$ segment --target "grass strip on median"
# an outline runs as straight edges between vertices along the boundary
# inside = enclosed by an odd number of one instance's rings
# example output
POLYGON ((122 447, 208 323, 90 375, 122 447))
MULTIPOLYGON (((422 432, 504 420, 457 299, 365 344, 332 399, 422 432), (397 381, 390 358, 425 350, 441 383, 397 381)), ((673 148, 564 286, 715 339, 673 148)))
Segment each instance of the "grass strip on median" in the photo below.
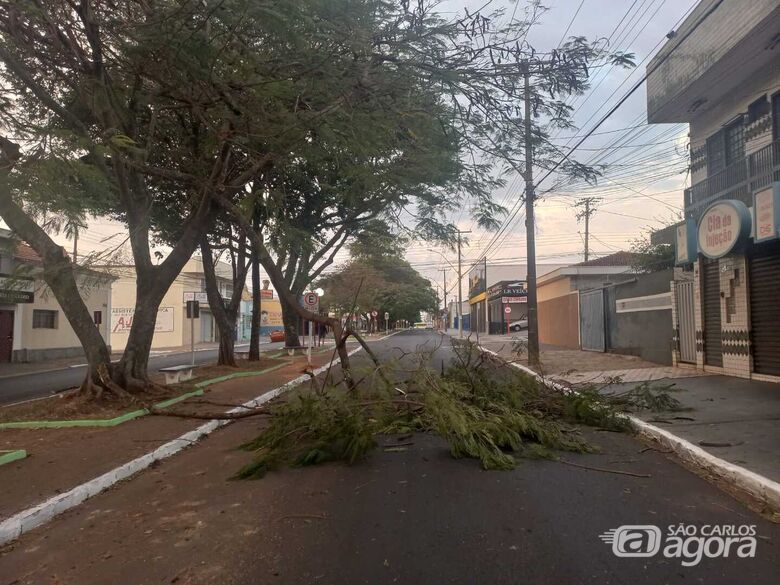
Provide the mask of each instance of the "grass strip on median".
MULTIPOLYGON (((0 423, 0 429, 21 429, 95 427, 112 427, 146 415, 150 412, 146 409, 140 409, 109 419, 91 419, 44 421, 17 421, 0 423)), ((195 384, 195 390, 155 404, 156 408, 166 408, 194 396, 203 395, 205 387, 222 382, 237 378, 261 375, 287 365, 287 363, 281 363, 259 371, 241 372, 230 374, 207 380, 195 384)))
POLYGON ((26 450, 22 449, 15 450, 0 450, 0 466, 18 460, 26 458, 27 454, 26 450))
MULTIPOLYGON (((230 420, 220 420, 214 419, 155 449, 91 480, 81 484, 63 493, 58 494, 37 505, 22 511, 0 522, 0 545, 10 542, 32 529, 42 525, 63 512, 76 506, 91 497, 147 468, 155 462, 169 457, 198 442, 201 438, 230 423, 230 420)), ((228 411, 228 413, 242 412, 245 408, 255 408, 275 398, 291 388, 309 380, 311 373, 315 376, 328 370, 336 360, 334 359, 309 373, 301 375, 280 386, 228 411)), ((349 357, 362 350, 361 346, 348 351, 349 357)), ((395 334, 394 332, 379 341, 395 334)))

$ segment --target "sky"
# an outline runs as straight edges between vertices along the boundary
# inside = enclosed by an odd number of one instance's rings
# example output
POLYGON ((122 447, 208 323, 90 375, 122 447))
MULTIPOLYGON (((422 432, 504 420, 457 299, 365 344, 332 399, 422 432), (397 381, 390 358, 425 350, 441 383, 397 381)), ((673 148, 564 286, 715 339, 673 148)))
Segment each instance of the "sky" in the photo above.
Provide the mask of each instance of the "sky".
MULTIPOLYGON (((572 156, 579 161, 608 166, 596 187, 581 184, 561 185, 551 178, 536 186, 540 197, 536 209, 537 264, 577 262, 583 259, 583 226, 577 222, 573 205, 580 197, 595 196, 603 198, 591 220, 591 254, 597 256, 628 249, 631 242, 649 229, 662 227, 676 218, 682 206, 683 190, 688 184, 686 148, 688 125, 676 124, 647 126, 646 121, 646 96, 643 84, 572 156)), ((540 52, 557 46, 564 36, 579 35, 590 39, 609 38, 611 49, 635 53, 637 68, 630 70, 606 67, 594 70, 591 89, 582 96, 567 100, 575 109, 574 121, 578 129, 552 133, 560 146, 572 146, 577 136, 588 130, 645 74, 647 63, 663 44, 665 37, 696 4, 698 0, 548 0, 542 22, 530 32, 527 40, 540 52)), ((514 213, 498 235, 480 230, 469 216, 467 209, 459 210, 450 218, 461 230, 468 231, 463 247, 464 292, 469 267, 487 254, 489 263, 526 263, 524 212, 519 204, 524 182, 518 176, 510 176, 506 187, 494 193, 494 199, 514 213)), ((448 286, 450 299, 457 289, 452 268, 458 259, 454 251, 417 241, 411 243, 406 252, 407 261, 442 289, 442 268, 448 268, 448 286)), ((125 225, 103 218, 95 218, 81 235, 79 245, 80 253, 100 250, 123 241, 127 232, 125 225)), ((442 0, 437 10, 449 17, 462 12, 464 7, 472 11, 488 3, 490 8, 504 8, 507 22, 516 6, 512 0, 442 0)), ((525 1, 520 0, 515 17, 522 17, 525 1)), ((62 236, 57 236, 58 241, 70 249, 73 245, 62 236)), ((347 256, 343 252, 337 260, 343 262, 347 256)))
MULTIPOLYGON (((590 251, 593 256, 629 249, 632 241, 650 229, 662 227, 676 218, 681 209, 684 189, 688 184, 686 145, 688 129, 686 124, 646 125, 646 89, 642 86, 582 144, 572 157, 581 162, 608 165, 596 188, 585 185, 558 185, 551 178, 537 186, 537 194, 542 194, 536 208, 536 238, 537 264, 583 261, 583 225, 577 222, 573 205, 578 198, 592 196, 603 198, 590 224, 590 251)), ((575 108, 574 121, 578 130, 559 132, 555 143, 571 147, 579 138, 569 139, 591 130, 605 113, 644 76, 648 62, 666 40, 665 35, 676 27, 699 0, 550 0, 544 4, 549 9, 527 39, 540 52, 557 47, 568 27, 567 36, 576 35, 591 39, 611 38, 610 49, 635 53, 636 69, 603 68, 591 75, 591 89, 582 96, 567 100, 575 108)), ((493 233, 481 231, 464 211, 453 217, 460 229, 471 232, 463 249, 464 292, 469 267, 487 254, 489 263, 524 263, 526 255, 524 215, 521 209, 495 242, 493 233)), ((419 241, 408 249, 407 258, 421 273, 443 287, 442 268, 449 268, 448 285, 450 300, 456 292, 452 270, 443 257, 455 264, 457 256, 452 250, 438 249, 419 241)), ((508 187, 495 193, 494 199, 512 210, 517 209, 524 186, 522 178, 509 177, 508 187)), ((450 12, 461 10, 464 5, 473 10, 483 5, 485 0, 443 0, 441 10, 450 12)), ((510 0, 494 0, 489 7, 505 7, 505 19, 510 18, 515 6, 510 0)), ((525 3, 521 1, 516 12, 518 18, 522 15, 525 3)))

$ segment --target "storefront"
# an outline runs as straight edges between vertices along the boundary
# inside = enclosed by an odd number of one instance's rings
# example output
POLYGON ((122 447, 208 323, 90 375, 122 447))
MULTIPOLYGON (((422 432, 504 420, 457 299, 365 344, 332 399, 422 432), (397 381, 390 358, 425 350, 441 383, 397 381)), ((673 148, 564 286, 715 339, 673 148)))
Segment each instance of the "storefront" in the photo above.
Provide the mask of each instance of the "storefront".
POLYGON ((491 334, 508 332, 510 324, 527 319, 527 286, 525 281, 500 281, 487 289, 488 314, 491 334))
POLYGON ((780 303, 778 299, 780 284, 780 182, 776 182, 754 193, 752 209, 738 200, 721 200, 712 204, 697 218, 690 218, 676 229, 677 270, 672 286, 674 341, 673 359, 675 363, 689 362, 704 370, 742 377, 780 381, 780 303), (695 338, 695 359, 685 357, 684 339, 695 338), (683 294, 687 286, 691 268, 693 272, 693 294, 683 294))

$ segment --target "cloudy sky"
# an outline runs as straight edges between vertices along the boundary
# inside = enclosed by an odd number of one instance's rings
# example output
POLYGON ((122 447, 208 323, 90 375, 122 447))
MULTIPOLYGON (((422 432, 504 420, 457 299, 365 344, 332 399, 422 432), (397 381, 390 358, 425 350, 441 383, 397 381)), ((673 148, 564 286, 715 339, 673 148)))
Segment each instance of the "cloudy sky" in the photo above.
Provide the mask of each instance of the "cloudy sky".
MULTIPOLYGON (((687 184, 685 148, 687 125, 646 125, 646 97, 643 85, 578 149, 574 158, 582 162, 608 165, 605 174, 596 188, 581 184, 559 185, 551 178, 539 185, 537 192, 544 194, 537 207, 537 263, 580 262, 583 250, 582 226, 576 222, 573 204, 578 198, 590 195, 604 199, 591 222, 591 254, 598 255, 629 248, 631 241, 650 228, 663 226, 676 217, 682 203, 682 190, 687 184)), ((529 35, 528 40, 538 51, 546 51, 557 46, 565 34, 610 39, 611 49, 636 53, 637 68, 632 70, 605 67, 594 71, 591 89, 583 96, 567 100, 575 109, 575 122, 579 130, 561 131, 554 138, 562 146, 571 146, 582 132, 588 131, 644 74, 647 63, 662 45, 666 34, 675 28, 698 1, 690 0, 547 0, 548 10, 541 22, 529 35)), ((480 231, 471 220, 467 208, 450 218, 463 230, 472 231, 463 249, 465 277, 468 266, 487 255, 490 263, 524 263, 526 257, 524 214, 520 205, 523 183, 517 176, 509 178, 507 187, 495 193, 495 199, 514 213, 499 235, 480 231)), ((442 247, 431 251, 432 245, 416 241, 407 250, 407 259, 422 273, 441 285, 442 269, 456 262, 456 254, 442 247)), ((127 234, 124 226, 98 217, 80 237, 79 248, 82 252, 91 252, 122 241, 127 234)), ((472 11, 488 3, 490 8, 505 8, 504 19, 508 21, 514 10, 516 18, 522 18, 525 6, 524 0, 517 5, 511 0, 441 0, 439 11, 452 17, 466 6, 472 11)), ((451 295, 455 285, 451 269, 447 284, 451 295)))
MULTIPOLYGON (((590 253, 598 255, 629 248, 631 241, 649 229, 661 227, 677 216, 682 204, 682 192, 688 181, 686 153, 687 125, 646 125, 646 91, 643 84, 572 156, 582 162, 608 165, 596 188, 581 184, 560 186, 551 178, 538 186, 537 193, 546 193, 538 204, 536 213, 537 263, 577 262, 582 260, 584 226, 576 222, 573 204, 580 197, 595 196, 604 199, 591 222, 590 253)), ((555 140, 557 144, 572 146, 579 138, 571 138, 591 129, 645 74, 647 63, 663 44, 666 34, 676 28, 698 0, 549 0, 541 24, 529 33, 528 42, 541 52, 558 46, 564 34, 609 39, 611 49, 635 53, 637 69, 602 68, 592 75, 591 88, 585 95, 567 100, 575 109, 574 119, 579 130, 559 132, 555 140)), ((524 214, 521 208, 497 239, 493 233, 481 232, 465 211, 453 217, 460 229, 471 230, 468 245, 464 247, 464 276, 467 267, 487 255, 489 262, 524 263, 526 256, 524 214)), ((426 276, 442 284, 441 269, 448 266, 442 255, 454 265, 456 254, 440 247, 435 254, 429 244, 417 243, 408 250, 408 259, 426 276)), ((510 177, 507 188, 495 194, 495 199, 512 211, 518 209, 524 185, 520 177, 510 177)), ((479 8, 485 0, 443 0, 442 12, 479 8)), ((493 0, 491 7, 506 6, 505 19, 509 20, 516 6, 512 0, 493 0)), ((521 1, 515 13, 518 19, 522 16, 525 3, 521 1)), ((453 295, 454 280, 449 272, 448 288, 453 295)))

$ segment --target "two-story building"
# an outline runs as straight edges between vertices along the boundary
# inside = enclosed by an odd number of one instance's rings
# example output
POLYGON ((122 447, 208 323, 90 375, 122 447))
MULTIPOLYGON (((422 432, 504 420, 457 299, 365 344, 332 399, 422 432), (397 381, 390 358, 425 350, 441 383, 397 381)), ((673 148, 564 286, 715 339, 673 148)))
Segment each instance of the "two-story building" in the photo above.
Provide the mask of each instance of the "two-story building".
POLYGON ((648 66, 647 97, 649 123, 690 123, 691 187, 684 192, 684 221, 672 230, 678 263, 672 287, 674 342, 673 362, 690 363, 701 369, 744 377, 780 381, 780 148, 780 3, 776 0, 702 0, 648 66))

